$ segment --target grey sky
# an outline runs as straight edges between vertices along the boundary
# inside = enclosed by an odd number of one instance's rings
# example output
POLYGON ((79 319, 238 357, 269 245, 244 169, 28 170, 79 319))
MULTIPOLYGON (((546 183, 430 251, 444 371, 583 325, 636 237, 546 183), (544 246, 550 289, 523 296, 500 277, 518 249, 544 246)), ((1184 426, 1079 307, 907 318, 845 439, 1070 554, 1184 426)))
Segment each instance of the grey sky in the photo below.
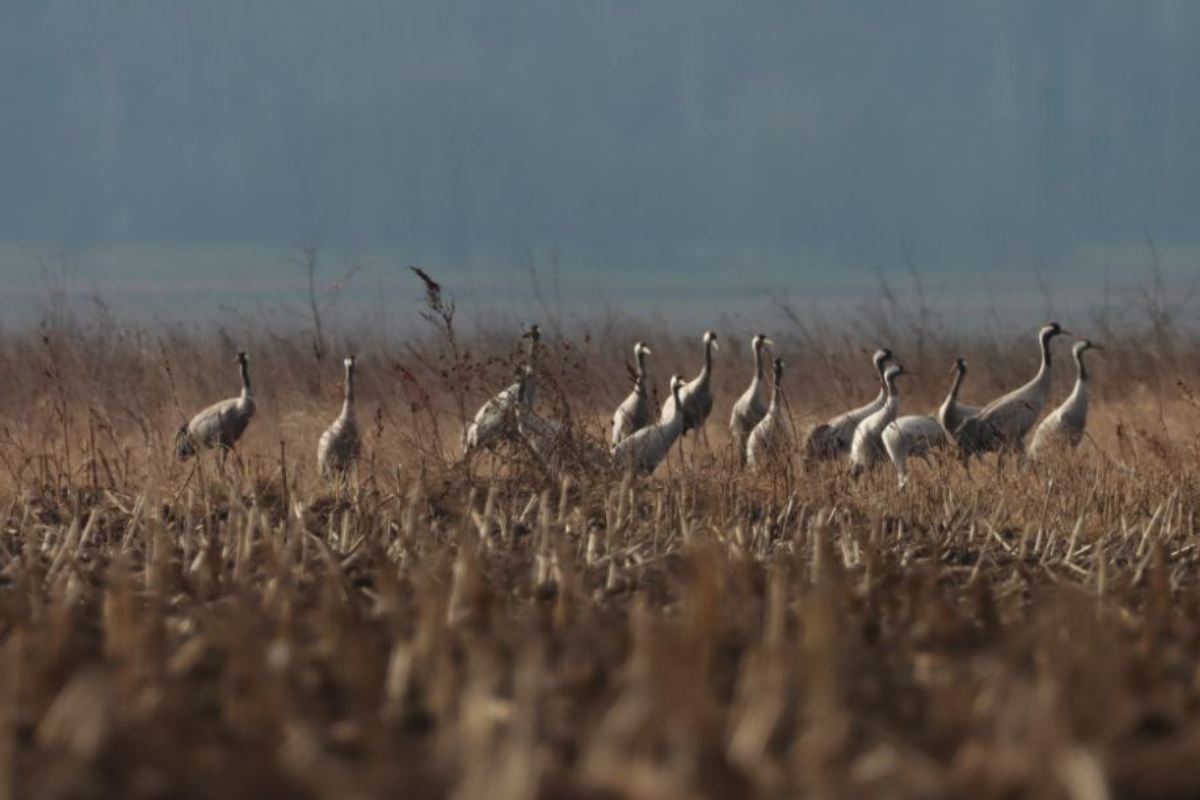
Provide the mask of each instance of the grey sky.
POLYGON ((680 271, 697 267, 704 276, 696 294, 725 292, 731 269, 744 293, 857 290, 878 267, 899 264, 899 241, 910 243, 923 269, 954 287, 979 288, 982 270, 1003 270, 1011 286, 1032 281, 1034 265, 1072 270, 1096 284, 1104 269, 1121 268, 1150 232, 1181 275, 1196 269, 1200 245, 1200 4, 1183 0, 1068 2, 980 0, 738 3, 703 0, 495 0, 413 2, 6 0, 0 10, 0 264, 11 300, 37 270, 31 254, 62 250, 101 288, 141 270, 110 254, 155 247, 154 280, 168 287, 204 263, 216 275, 252 271, 262 278, 290 274, 287 251, 302 239, 343 251, 366 250, 381 276, 410 261, 478 283, 494 270, 513 272, 525 252, 558 250, 565 285, 592 298, 600 267, 651 277, 667 290, 680 271), (226 253, 198 263, 170 253, 226 253))

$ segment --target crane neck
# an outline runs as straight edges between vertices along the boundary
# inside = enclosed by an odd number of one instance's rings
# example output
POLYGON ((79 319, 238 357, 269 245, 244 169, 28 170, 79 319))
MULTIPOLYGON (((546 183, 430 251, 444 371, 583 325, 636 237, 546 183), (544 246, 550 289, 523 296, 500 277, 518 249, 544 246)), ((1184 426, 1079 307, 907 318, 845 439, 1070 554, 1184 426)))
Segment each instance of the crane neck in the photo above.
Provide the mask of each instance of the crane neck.
POLYGON ((755 340, 753 347, 753 351, 755 362, 755 378, 760 380, 763 376, 763 365, 762 360, 763 350, 763 346, 762 342, 755 340))
POLYGON ((354 376, 355 369, 353 365, 347 365, 345 369, 344 401, 342 412, 342 417, 348 417, 353 415, 354 411, 355 393, 354 376))
POLYGON ((957 369, 950 389, 947 398, 947 403, 956 403, 961 384, 965 376, 965 370, 961 369, 957 369))
POLYGON ((635 389, 639 395, 646 395, 647 375, 645 356, 644 352, 639 349, 636 354, 637 373, 635 381, 635 389))
POLYGON ((673 401, 673 414, 670 423, 673 424, 678 420, 681 424, 684 416, 684 411, 680 393, 680 388, 677 383, 671 389, 673 401))
POLYGON ((899 389, 895 376, 885 377, 886 403, 890 405, 898 402, 900 395, 899 389))
POLYGON ((516 386, 516 399, 518 403, 522 403, 531 407, 534 403, 536 387, 533 374, 530 370, 527 369, 518 371, 516 386))
POLYGON ((885 383, 885 377, 887 362, 891 357, 885 357, 875 360, 874 363, 875 369, 880 382, 881 387, 883 387, 885 383))
POLYGON ((1050 345, 1052 337, 1051 335, 1044 335, 1040 338, 1041 356, 1041 363, 1042 369, 1049 370, 1052 358, 1050 345))
POLYGON ((239 370, 242 384, 241 397, 247 399, 253 399, 253 392, 249 374, 248 363, 242 360, 239 364, 239 370))
POLYGON ((530 369, 531 373, 536 370, 538 354, 538 341, 537 337, 533 337, 530 339, 527 359, 527 363, 530 369))
POLYGON ((880 392, 875 397, 875 403, 883 403, 888 397, 888 381, 881 378, 880 381, 880 392))
POLYGON ((1077 381, 1082 384, 1087 382, 1090 379, 1084 362, 1083 351, 1081 351, 1074 354, 1077 367, 1077 381))
POLYGON ((1051 363, 1050 336, 1044 335, 1040 338, 1041 354, 1041 360, 1039 369, 1030 385, 1035 386, 1039 392, 1048 392, 1051 379, 1051 363))
POLYGON ((520 384, 518 395, 527 405, 532 406, 535 399, 536 388, 535 381, 538 359, 538 337, 534 336, 530 339, 527 363, 527 370, 520 384))
POLYGON ((705 341, 704 359, 702 369, 700 375, 701 379, 706 379, 711 374, 712 358, 712 341, 705 341))

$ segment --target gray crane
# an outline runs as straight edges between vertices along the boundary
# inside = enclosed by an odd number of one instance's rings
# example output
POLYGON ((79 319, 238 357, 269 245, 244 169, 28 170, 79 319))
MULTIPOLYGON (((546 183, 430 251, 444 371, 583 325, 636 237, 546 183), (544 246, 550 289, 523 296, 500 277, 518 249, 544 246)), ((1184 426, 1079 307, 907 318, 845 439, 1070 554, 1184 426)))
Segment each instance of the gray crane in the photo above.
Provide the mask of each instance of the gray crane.
POLYGON ((1089 377, 1082 355, 1088 350, 1102 350, 1103 348, 1087 340, 1076 342, 1071 351, 1077 366, 1077 379, 1071 393, 1065 401, 1045 418, 1035 431, 1029 447, 1029 456, 1036 458, 1055 447, 1077 447, 1084 435, 1088 413, 1089 377))
POLYGON ((770 403, 764 416, 754 427, 747 438, 745 457, 750 467, 757 470, 765 468, 770 465, 783 463, 792 453, 794 437, 791 420, 785 410, 782 386, 784 363, 776 357, 773 361, 773 385, 770 403))
POLYGON ((242 386, 240 395, 214 404, 197 413, 188 424, 179 428, 176 434, 176 451, 179 458, 184 460, 197 454, 198 449, 221 448, 223 455, 233 448, 245 431, 255 412, 255 403, 248 370, 248 355, 244 352, 239 352, 234 362, 238 365, 242 386))
POLYGON ((954 376, 949 393, 937 412, 937 419, 946 436, 952 437, 966 419, 977 416, 983 410, 979 407, 965 404, 958 402, 958 396, 962 382, 967 372, 967 365, 964 359, 960 357, 955 360, 952 372, 954 376))
POLYGON ((464 454, 469 454, 492 443, 503 436, 513 432, 514 412, 518 403, 523 403, 532 409, 536 394, 536 371, 540 330, 535 323, 521 337, 529 339, 528 357, 523 369, 519 374, 518 380, 491 398, 479 409, 466 433, 464 445, 464 454))
POLYGON ((754 363, 754 374, 749 387, 735 403, 731 413, 730 430, 741 463, 745 466, 747 455, 746 443, 750 434, 767 413, 769 401, 767 386, 763 378, 763 361, 762 354, 764 347, 773 347, 774 343, 760 332, 752 338, 751 344, 754 363))
POLYGON ((983 408, 978 415, 964 420, 954 433, 954 438, 963 457, 994 451, 1020 451, 1025 437, 1033 427, 1047 402, 1051 384, 1051 342, 1053 338, 1067 332, 1056 322, 1052 322, 1040 329, 1038 336, 1041 358, 1040 366, 1034 378, 1019 388, 993 401, 983 408))
POLYGON ((633 433, 649 425, 653 420, 653 410, 649 396, 646 356, 653 354, 644 342, 639 341, 634 346, 634 354, 636 366, 636 374, 633 390, 617 408, 613 416, 612 439, 614 445, 633 433))
POLYGON ((947 444, 947 438, 940 424, 934 417, 927 415, 911 415, 898 418, 884 428, 881 438, 883 448, 896 470, 899 486, 904 486, 907 479, 907 457, 912 456, 924 456, 932 450, 943 447, 947 444))
POLYGON ((851 472, 856 476, 875 464, 884 453, 882 438, 883 431, 895 420, 898 412, 900 395, 896 381, 899 376, 906 374, 903 364, 893 364, 887 368, 884 374, 885 399, 883 404, 856 426, 850 452, 851 472))
POLYGON ((961 358, 957 358, 952 369, 953 379, 948 395, 934 415, 912 415, 899 417, 885 428, 881 438, 886 452, 896 470, 899 485, 903 487, 907 480, 907 457, 912 456, 926 456, 930 451, 942 448, 949 442, 948 430, 953 430, 964 419, 978 414, 979 408, 958 403, 957 397, 963 377, 966 372, 966 362, 961 358))
POLYGON ((701 371, 697 377, 683 385, 679 393, 679 400, 675 400, 674 393, 663 405, 659 421, 667 421, 672 417, 676 401, 681 403, 683 412, 683 434, 694 429, 702 433, 705 423, 711 412, 713 404, 713 396, 711 388, 712 352, 719 348, 716 334, 711 331, 706 331, 703 336, 704 352, 704 361, 701 371))
POLYGON ((340 414, 319 439, 317 451, 317 461, 320 474, 327 479, 337 479, 345 476, 359 459, 361 452, 361 441, 356 421, 355 398, 355 382, 356 357, 352 355, 344 358, 344 400, 340 414))
POLYGON ((855 430, 862 421, 883 407, 887 394, 884 378, 884 371, 888 362, 894 360, 894 355, 890 349, 882 348, 873 353, 872 360, 875 373, 879 381, 880 388, 876 397, 871 403, 844 413, 824 423, 817 425, 809 431, 804 444, 804 459, 806 463, 837 458, 849 452, 853 441, 855 430))
POLYGON ((629 469, 635 474, 650 475, 665 457, 677 439, 682 435, 685 423, 684 404, 682 395, 684 384, 679 376, 672 376, 670 383, 672 402, 669 416, 664 420, 636 432, 615 445, 612 451, 613 464, 619 469, 629 469))

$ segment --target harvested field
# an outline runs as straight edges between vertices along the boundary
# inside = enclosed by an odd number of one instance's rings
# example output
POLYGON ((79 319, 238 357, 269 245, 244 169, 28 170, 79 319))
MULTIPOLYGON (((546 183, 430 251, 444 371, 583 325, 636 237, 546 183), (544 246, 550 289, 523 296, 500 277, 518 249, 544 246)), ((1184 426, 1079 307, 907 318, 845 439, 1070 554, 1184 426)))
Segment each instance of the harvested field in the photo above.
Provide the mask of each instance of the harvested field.
MULTIPOLYGON (((331 489, 316 476, 316 439, 337 413, 342 345, 315 348, 309 337, 248 328, 212 336, 148 330, 103 320, 0 336, 0 676, 0 798, 407 797, 503 798, 882 797, 1193 797, 1200 793, 1200 526, 1200 342, 1178 331, 1088 331, 1108 348, 1091 362, 1095 382, 1089 436, 1078 450, 1039 465, 976 461, 968 472, 950 453, 917 462, 903 491, 887 466, 852 482, 843 464, 739 474, 725 428, 730 406, 750 377, 749 331, 723 331, 708 446, 689 439, 652 478, 550 473, 517 447, 459 464, 463 420, 509 379, 521 349, 516 335, 458 338, 450 325, 412 342, 358 340, 363 459, 350 486, 331 489), (194 410, 237 391, 236 350, 250 351, 259 409, 233 459, 175 460, 171 437, 194 410)), ((972 364, 962 398, 979 403, 1026 379, 1037 366, 1034 333, 964 342, 898 330, 857 338, 774 333, 788 370, 789 406, 799 428, 871 398, 870 348, 886 340, 917 376, 904 393, 902 414, 930 411, 944 394, 955 355, 972 364)), ((628 389, 624 366, 636 337, 651 341, 658 400, 670 373, 695 374, 700 344, 623 326, 545 339, 538 410, 601 441, 612 409, 628 389)), ((1052 403, 1064 397, 1075 375, 1060 341, 1052 403)))

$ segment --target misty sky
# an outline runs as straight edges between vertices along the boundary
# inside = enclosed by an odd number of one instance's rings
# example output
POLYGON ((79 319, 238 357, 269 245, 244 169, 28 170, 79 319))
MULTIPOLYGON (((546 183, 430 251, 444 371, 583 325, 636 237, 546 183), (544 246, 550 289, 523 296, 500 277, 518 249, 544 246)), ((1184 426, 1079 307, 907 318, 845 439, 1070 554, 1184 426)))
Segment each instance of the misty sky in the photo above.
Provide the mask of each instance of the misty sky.
POLYGON ((317 241, 331 253, 367 253, 367 284, 412 287, 400 268, 419 262, 486 297, 497 285, 516 295, 526 254, 558 253, 562 285, 578 299, 622 304, 645 286, 663 306, 674 291, 695 299, 859 290, 901 263, 900 242, 948 290, 977 291, 985 269, 1017 292, 1035 272, 1077 275, 1094 287, 1104 272, 1144 266, 1147 233, 1179 275, 1200 271, 1200 3, 1178 0, 1080 2, 948 0, 944 2, 713 2, 709 0, 503 0, 405 2, 4 0, 0 12, 0 301, 11 305, 39 279, 47 254, 57 254, 70 278, 159 298, 180 290, 215 306, 228 284, 250 276, 267 296, 294 276, 288 254, 299 241, 317 241))

